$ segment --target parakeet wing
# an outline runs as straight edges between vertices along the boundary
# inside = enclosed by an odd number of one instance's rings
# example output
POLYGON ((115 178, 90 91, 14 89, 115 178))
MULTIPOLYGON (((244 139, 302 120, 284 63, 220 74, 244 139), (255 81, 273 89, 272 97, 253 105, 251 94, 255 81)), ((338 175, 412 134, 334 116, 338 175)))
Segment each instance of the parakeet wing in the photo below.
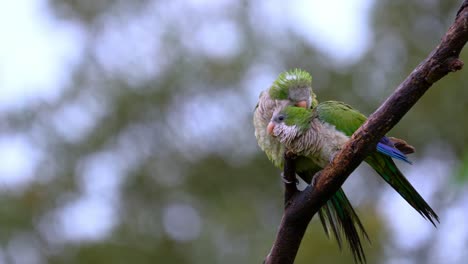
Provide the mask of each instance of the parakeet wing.
MULTIPOLYGON (((422 215, 435 225, 435 221, 438 221, 438 216, 428 204, 424 200, 399 170, 392 160, 391 157, 411 163, 402 152, 393 147, 391 148, 384 143, 385 136, 378 144, 376 151, 371 153, 365 160, 369 165, 381 175, 384 180, 388 183, 412 206, 422 215)), ((336 129, 350 136, 368 119, 362 114, 350 106, 340 102, 334 101, 328 101, 322 103, 317 106, 316 113, 319 119, 336 127, 336 129)))
MULTIPOLYGON (((350 136, 366 121, 367 117, 352 107, 344 103, 336 101, 326 101, 318 105, 316 111, 319 119, 336 127, 336 129, 342 132, 348 136, 350 136)), ((387 156, 412 164, 405 154, 398 150, 394 145, 387 137, 383 137, 377 145, 377 151, 387 156)))
POLYGON ((327 101, 319 104, 315 110, 320 120, 335 126, 337 130, 338 130, 344 133, 348 136, 350 136, 365 122, 367 118, 362 114, 358 111, 354 109, 350 106, 344 103, 336 101, 327 101))

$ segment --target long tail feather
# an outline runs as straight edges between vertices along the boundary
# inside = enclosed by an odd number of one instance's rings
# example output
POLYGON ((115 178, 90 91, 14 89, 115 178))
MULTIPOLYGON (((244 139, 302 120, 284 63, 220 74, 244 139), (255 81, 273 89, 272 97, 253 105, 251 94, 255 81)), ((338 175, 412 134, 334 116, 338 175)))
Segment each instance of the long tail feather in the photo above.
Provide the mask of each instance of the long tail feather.
POLYGON ((322 206, 319 212, 319 215, 322 225, 327 236, 328 238, 330 235, 330 228, 335 238, 340 249, 341 251, 342 247, 342 241, 341 234, 338 229, 337 224, 338 224, 335 215, 337 215, 331 212, 334 208, 333 204, 331 200, 329 200, 326 204, 322 206))
POLYGON ((356 263, 365 263, 366 261, 365 255, 361 244, 360 235, 364 236, 370 242, 369 238, 360 220, 342 189, 339 189, 332 197, 321 209, 319 212, 319 216, 325 231, 327 235, 332 231, 341 249, 342 241, 342 233, 345 236, 356 263), (358 229, 359 229, 361 234, 359 234, 358 229))
POLYGON ((365 160, 378 174, 400 194, 407 202, 425 218, 431 222, 436 227, 435 221, 439 222, 439 219, 437 215, 434 211, 420 195, 414 188, 411 184, 401 172, 390 157, 384 155, 384 154, 376 152, 368 156, 365 160))

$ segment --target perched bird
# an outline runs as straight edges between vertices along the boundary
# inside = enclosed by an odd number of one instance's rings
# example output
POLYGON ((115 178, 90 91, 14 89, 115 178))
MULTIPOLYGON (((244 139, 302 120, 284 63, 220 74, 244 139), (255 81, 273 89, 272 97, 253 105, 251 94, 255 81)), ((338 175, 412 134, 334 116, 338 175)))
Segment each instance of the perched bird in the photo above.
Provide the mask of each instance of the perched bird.
MULTIPOLYGON (((289 151, 307 159, 309 163, 322 167, 326 166, 347 141, 352 134, 366 121, 366 117, 348 105, 335 101, 328 101, 318 104, 314 109, 307 109, 299 107, 287 106, 272 117, 271 121, 267 126, 268 133, 278 139, 289 151)), ((425 218, 435 225, 435 221, 439 221, 438 216, 414 188, 394 163, 392 158, 398 159, 411 164, 404 153, 395 148, 393 143, 387 137, 383 137, 377 145, 375 150, 366 157, 365 161, 415 209, 425 218)))
MULTIPOLYGON (((300 156, 295 160, 298 175, 309 183, 315 173, 328 164, 335 154, 349 138, 355 130, 365 122, 366 117, 346 104, 334 101, 324 102, 319 104, 311 87, 312 78, 309 73, 299 69, 294 69, 280 74, 268 91, 262 92, 254 114, 255 133, 259 145, 277 167, 282 168, 284 150, 292 151, 300 156)), ((377 145, 376 150, 364 160, 413 207, 424 217, 433 223, 438 222, 438 216, 417 192, 395 165, 392 158, 411 163, 406 155, 414 152, 414 148, 403 140, 391 137, 383 137, 377 145)), ((365 262, 365 258, 357 229, 367 238, 367 233, 341 188, 319 211, 319 216, 326 233, 331 229, 341 248, 341 236, 339 232, 343 232, 349 244, 356 261, 365 262)))
MULTIPOLYGON (((254 112, 254 120, 255 133, 258 144, 277 168, 283 168, 283 156, 285 149, 284 145, 276 137, 272 137, 268 132, 270 122, 273 116, 290 106, 296 106, 309 109, 316 107, 318 103, 312 90, 311 85, 312 79, 310 75, 306 72, 297 69, 281 73, 277 79, 267 91, 263 91, 260 95, 259 100, 254 112)), ((368 235, 343 190, 340 188, 324 206, 319 210, 319 217, 327 235, 332 232, 337 241, 340 248, 342 247, 342 232, 349 244, 355 260, 365 263, 365 256, 362 247, 358 230, 368 239, 368 235)), ((297 174, 308 183, 310 184, 315 173, 319 171, 322 167, 318 164, 313 163, 306 157, 299 157, 295 160, 297 174)))

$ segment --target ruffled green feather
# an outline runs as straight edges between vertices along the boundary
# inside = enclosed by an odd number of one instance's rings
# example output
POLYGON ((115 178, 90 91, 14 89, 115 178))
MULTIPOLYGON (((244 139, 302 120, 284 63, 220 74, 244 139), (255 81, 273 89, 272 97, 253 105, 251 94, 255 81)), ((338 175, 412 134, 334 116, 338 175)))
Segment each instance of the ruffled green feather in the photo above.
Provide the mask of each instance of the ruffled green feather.
POLYGON ((308 128, 313 117, 313 111, 310 109, 301 108, 301 107, 288 106, 282 111, 281 112, 284 116, 285 117, 284 122, 286 125, 291 126, 296 126, 302 130, 304 130, 308 128))
POLYGON ((312 82, 312 76, 307 72, 298 68, 282 72, 275 81, 272 86, 269 90, 269 94, 272 99, 279 100, 285 100, 289 99, 289 89, 294 88, 305 88, 309 87, 311 90, 312 82))

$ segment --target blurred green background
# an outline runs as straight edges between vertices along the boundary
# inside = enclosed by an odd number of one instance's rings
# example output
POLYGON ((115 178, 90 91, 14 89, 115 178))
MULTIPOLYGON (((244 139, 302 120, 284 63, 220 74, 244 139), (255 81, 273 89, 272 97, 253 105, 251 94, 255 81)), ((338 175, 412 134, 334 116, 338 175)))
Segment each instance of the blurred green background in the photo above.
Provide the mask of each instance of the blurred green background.
MULTIPOLYGON (((261 263, 271 247, 282 213, 283 192, 279 174, 256 145, 252 123, 252 113, 260 91, 266 89, 281 71, 299 66, 312 73, 319 100, 342 100, 370 115, 408 74, 435 47, 454 18, 461 1, 435 0, 272 1, 194 0, 155 1, 89 0, 22 0, 5 2, 0 13, 0 263, 261 263)), ((409 179, 441 217, 441 223, 437 230, 415 212, 364 164, 343 185, 373 241, 364 247, 370 263, 465 263, 468 253, 468 196, 466 184, 468 180, 468 68, 440 80, 389 134, 409 140, 418 150, 412 157, 414 166, 398 163, 409 179)), ((326 238, 317 219, 313 219, 299 251, 296 263, 353 263, 348 250, 340 252, 335 242, 326 238)), ((468 63, 468 50, 466 46, 460 57, 468 63)))

